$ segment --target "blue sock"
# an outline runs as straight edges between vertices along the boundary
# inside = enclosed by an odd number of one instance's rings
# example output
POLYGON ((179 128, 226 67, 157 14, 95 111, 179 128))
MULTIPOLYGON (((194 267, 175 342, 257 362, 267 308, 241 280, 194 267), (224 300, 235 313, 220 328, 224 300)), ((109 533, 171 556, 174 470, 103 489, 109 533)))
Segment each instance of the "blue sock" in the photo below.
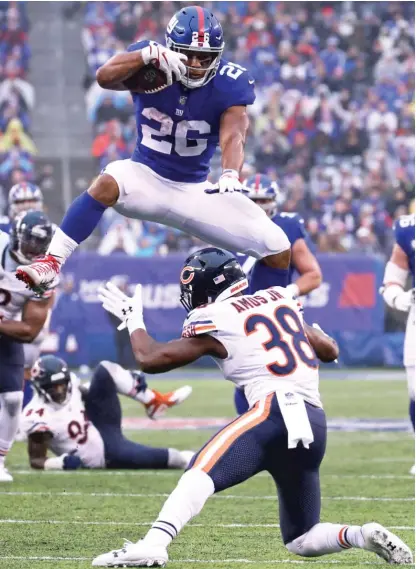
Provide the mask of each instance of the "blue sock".
POLYGON ((249 288, 251 295, 258 291, 269 288, 273 286, 277 286, 286 287, 289 283, 289 269, 278 269, 269 267, 262 262, 257 261, 255 264, 251 273, 250 286, 249 288))
POLYGON ((409 408, 409 413, 413 427, 414 432, 415 430, 415 401, 414 399, 410 399, 409 408))
POLYGON ((107 207, 102 204, 95 199, 86 191, 75 199, 67 211, 60 226, 61 231, 79 244, 91 235, 101 218, 107 207))
POLYGON ((239 415, 240 415, 248 411, 249 407, 248 403, 243 390, 238 388, 235 388, 234 397, 234 401, 236 410, 239 415))

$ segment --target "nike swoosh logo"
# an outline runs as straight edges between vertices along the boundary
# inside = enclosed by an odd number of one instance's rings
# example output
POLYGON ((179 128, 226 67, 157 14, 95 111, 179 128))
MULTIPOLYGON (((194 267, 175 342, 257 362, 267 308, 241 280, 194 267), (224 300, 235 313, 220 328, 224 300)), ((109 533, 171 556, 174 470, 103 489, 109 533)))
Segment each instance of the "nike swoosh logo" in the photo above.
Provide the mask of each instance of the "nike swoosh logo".
POLYGON ((249 82, 248 80, 249 84, 254 84, 255 82, 255 80, 249 80, 249 82))

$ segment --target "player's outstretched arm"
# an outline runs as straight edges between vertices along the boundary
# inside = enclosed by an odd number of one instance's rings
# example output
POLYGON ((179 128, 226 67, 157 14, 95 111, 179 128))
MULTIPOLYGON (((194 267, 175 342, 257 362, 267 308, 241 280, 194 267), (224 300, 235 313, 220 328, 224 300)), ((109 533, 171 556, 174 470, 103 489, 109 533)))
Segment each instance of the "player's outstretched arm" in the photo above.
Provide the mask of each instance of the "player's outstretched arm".
POLYGON ((10 337, 19 342, 26 343, 31 343, 38 335, 42 329, 46 321, 49 308, 51 308, 53 303, 53 295, 49 299, 36 301, 33 300, 26 302, 22 312, 22 317, 21 321, 9 320, 4 320, 0 321, 0 335, 3 334, 10 337))
POLYGON ((143 371, 150 374, 155 373, 163 373, 184 366, 197 360, 204 355, 209 355, 223 359, 227 357, 227 352, 223 345, 214 338, 208 335, 202 335, 195 338, 182 338, 166 343, 159 343, 153 340, 144 329, 136 329, 130 336, 133 352, 138 363, 143 371))
POLYGON ((319 359, 323 362, 331 362, 337 360, 339 353, 339 349, 336 341, 325 333, 319 328, 310 326, 304 322, 304 328, 310 343, 319 359))

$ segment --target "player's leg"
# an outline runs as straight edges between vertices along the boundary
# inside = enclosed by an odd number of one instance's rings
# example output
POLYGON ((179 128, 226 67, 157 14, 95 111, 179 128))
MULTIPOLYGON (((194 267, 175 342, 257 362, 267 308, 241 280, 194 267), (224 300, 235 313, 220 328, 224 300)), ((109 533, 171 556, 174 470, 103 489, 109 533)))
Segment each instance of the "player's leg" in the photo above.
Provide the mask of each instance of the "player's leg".
POLYGON ((139 389, 144 388, 143 394, 148 388, 143 378, 138 378, 118 365, 107 361, 102 361, 94 371, 85 402, 87 416, 98 430, 103 438, 107 465, 111 468, 128 468, 132 469, 147 468, 185 468, 193 454, 188 451, 180 451, 176 449, 164 448, 153 448, 131 442, 122 435, 121 426, 122 414, 119 399, 117 393, 122 393, 138 400, 137 395, 141 393, 139 389))
POLYGON ((261 272, 261 277, 266 289, 269 286, 284 286, 288 285, 290 257, 290 242, 282 229, 272 222, 261 208, 242 194, 238 193, 228 194, 205 194, 206 184, 197 184, 178 194, 174 204, 175 210, 170 212, 169 217, 177 216, 173 223, 181 222, 181 229, 198 237, 204 241, 229 250, 248 254, 261 261, 254 266, 253 271, 261 272))
POLYGON ((283 541, 290 552, 305 557, 315 557, 344 551, 355 547, 371 551, 387 560, 398 560, 410 562, 411 552, 399 538, 378 524, 370 523, 363 526, 331 523, 320 523, 321 496, 320 491, 319 468, 325 452, 326 440, 326 427, 325 416, 322 410, 306 405, 315 440, 308 449, 301 447, 294 449, 278 449, 269 469, 275 480, 278 489, 280 525, 283 541))
POLYGON ((92 563, 96 566, 114 566, 118 563, 143 561, 144 565, 154 563, 164 563, 168 560, 167 547, 173 539, 192 518, 199 514, 208 498, 215 493, 245 481, 264 469, 265 461, 268 447, 276 436, 275 424, 271 417, 276 408, 277 403, 273 394, 254 406, 250 411, 239 417, 216 434, 194 457, 187 472, 183 474, 176 487, 163 506, 157 519, 143 540, 117 551, 98 556, 92 563))
POLYGON ((3 336, 0 340, 0 482, 13 481, 12 477, 5 467, 5 459, 14 442, 18 427, 22 407, 23 395, 22 389, 23 387, 24 367, 23 362, 23 345, 15 342, 3 336))
POLYGON ((240 415, 244 413, 249 410, 249 405, 243 389, 236 387, 234 391, 234 402, 237 413, 240 415))

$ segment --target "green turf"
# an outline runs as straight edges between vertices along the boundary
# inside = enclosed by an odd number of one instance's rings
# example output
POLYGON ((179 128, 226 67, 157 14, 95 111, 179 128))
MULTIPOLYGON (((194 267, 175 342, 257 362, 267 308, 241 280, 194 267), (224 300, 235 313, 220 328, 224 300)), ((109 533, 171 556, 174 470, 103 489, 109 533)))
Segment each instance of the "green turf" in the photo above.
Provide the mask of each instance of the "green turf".
MULTIPOLYGON (((43 567, 70 569, 90 567, 90 558, 121 545, 124 537, 134 540, 140 537, 157 514, 165 498, 161 495, 170 493, 180 475, 176 472, 128 472, 28 473, 25 444, 17 443, 9 458, 9 467, 15 474, 15 483, 0 487, 0 508, 0 568, 25 569, 43 567), (61 560, 57 558, 87 558, 79 560, 61 560), (52 557, 47 560, 30 558, 52 557)), ((360 524, 374 519, 387 526, 414 527, 414 503, 408 499, 414 497, 414 480, 407 474, 413 460, 413 439, 408 433, 338 433, 329 434, 327 454, 322 467, 323 521, 360 524)), ((299 559, 288 553, 282 544, 278 527, 243 527, 278 523, 278 512, 273 483, 267 476, 262 475, 223 494, 229 498, 215 497, 209 501, 200 516, 184 530, 170 548, 172 567, 197 569, 292 568, 299 559)), ((322 395, 329 418, 350 417, 403 419, 407 413, 406 388, 403 382, 392 381, 364 382, 347 381, 322 381, 322 395)), ((233 417, 232 387, 225 382, 200 380, 192 382, 194 391, 192 398, 181 407, 172 411, 169 416, 194 417, 233 417)), ((212 431, 173 431, 167 432, 158 431, 128 432, 129 436, 144 443, 196 449, 206 441, 212 431)), ((342 569, 378 565, 380 560, 370 554, 355 550, 323 559, 307 560, 300 566, 327 568, 335 565, 342 569)), ((123 400, 124 416, 137 416, 143 413, 134 402, 123 400)), ((412 545, 414 529, 394 529, 396 533, 412 545)), ((153 385, 166 391, 182 383, 175 381, 156 381, 153 385)))

